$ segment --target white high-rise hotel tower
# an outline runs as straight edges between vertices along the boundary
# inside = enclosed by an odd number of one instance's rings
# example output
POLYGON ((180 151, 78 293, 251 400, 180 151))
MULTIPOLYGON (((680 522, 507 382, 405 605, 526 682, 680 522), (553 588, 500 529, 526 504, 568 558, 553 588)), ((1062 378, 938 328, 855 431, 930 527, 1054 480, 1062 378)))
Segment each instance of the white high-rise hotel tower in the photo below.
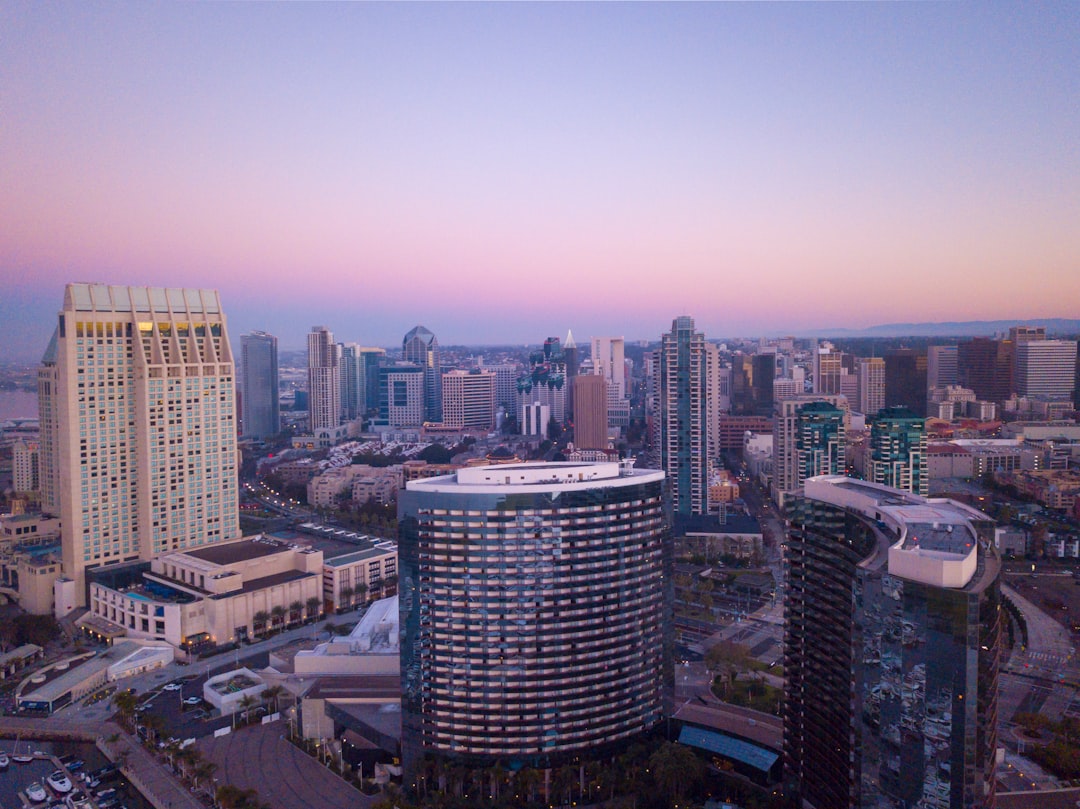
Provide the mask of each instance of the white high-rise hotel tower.
POLYGON ((217 291, 113 286, 80 283, 67 285, 58 324, 38 372, 43 510, 61 517, 63 573, 75 582, 75 603, 85 605, 85 571, 111 563, 149 559, 164 552, 195 547, 239 537, 234 360, 217 291))

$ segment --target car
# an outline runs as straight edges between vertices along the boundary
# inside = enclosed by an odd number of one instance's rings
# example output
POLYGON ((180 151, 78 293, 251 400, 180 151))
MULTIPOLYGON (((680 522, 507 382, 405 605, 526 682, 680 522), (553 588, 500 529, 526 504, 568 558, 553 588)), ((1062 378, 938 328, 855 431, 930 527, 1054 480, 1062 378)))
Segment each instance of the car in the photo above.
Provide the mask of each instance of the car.
POLYGON ((184 698, 183 703, 187 705, 199 705, 202 701, 201 697, 195 696, 184 698))
POLYGON ((171 682, 163 686, 163 690, 168 691, 176 691, 180 690, 183 686, 179 683, 171 682))

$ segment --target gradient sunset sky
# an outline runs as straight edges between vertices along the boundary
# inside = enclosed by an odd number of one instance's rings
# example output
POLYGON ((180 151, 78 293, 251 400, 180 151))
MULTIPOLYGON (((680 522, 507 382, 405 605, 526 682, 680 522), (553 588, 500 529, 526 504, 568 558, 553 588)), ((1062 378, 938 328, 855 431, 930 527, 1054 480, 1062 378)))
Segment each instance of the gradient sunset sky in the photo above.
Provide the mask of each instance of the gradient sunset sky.
POLYGON ((1080 3, 611 3, 489 4, 5 2, 0 16, 0 358, 41 355, 68 281, 220 288, 234 340, 253 327, 276 332, 286 347, 299 346, 311 325, 326 324, 339 340, 391 346, 419 322, 446 344, 534 343, 572 328, 580 341, 599 333, 655 340, 682 312, 715 337, 895 322, 1080 316, 1080 3))

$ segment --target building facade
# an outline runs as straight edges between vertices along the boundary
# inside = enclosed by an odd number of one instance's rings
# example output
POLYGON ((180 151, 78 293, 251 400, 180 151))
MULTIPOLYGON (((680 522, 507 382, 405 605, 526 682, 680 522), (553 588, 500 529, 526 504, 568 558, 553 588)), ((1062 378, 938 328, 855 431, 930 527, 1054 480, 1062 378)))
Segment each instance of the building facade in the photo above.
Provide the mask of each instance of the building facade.
POLYGON ((777 504, 783 507, 786 499, 798 491, 807 477, 824 473, 842 473, 845 467, 846 403, 845 397, 808 394, 776 402, 773 449, 774 453, 772 495, 777 504))
POLYGON ((928 364, 927 355, 914 350, 901 348, 888 351, 885 356, 885 406, 903 406, 924 417, 927 411, 928 377, 928 364))
POLYGON ((794 499, 789 510, 784 666, 785 670, 784 739, 785 792, 799 805, 821 807, 925 807, 929 809, 994 806, 998 668, 1001 639, 1000 563, 993 547, 993 526, 980 511, 948 500, 930 500, 891 488, 838 476, 806 480, 805 495, 794 499))
POLYGON ((1044 397, 1052 399, 1067 399, 1073 397, 1077 359, 1077 342, 1064 340, 1029 339, 1016 343, 1016 387, 1018 395, 1030 397, 1044 397))
POLYGON ((635 470, 628 464, 533 463, 462 469, 452 476, 410 482, 399 498, 402 707, 402 747, 406 786, 413 786, 424 758, 474 767, 492 766, 549 768, 616 748, 658 724, 663 717, 665 565, 669 543, 663 517, 663 472, 635 470))
POLYGON ((424 369, 424 411, 423 420, 436 423, 442 421, 442 370, 438 340, 433 333, 421 325, 417 325, 404 336, 402 344, 402 359, 417 365, 424 369))
POLYGON ((241 336, 242 430, 244 437, 256 437, 265 440, 278 434, 280 430, 278 351, 277 337, 264 332, 255 332, 241 336))
POLYGON ((442 375, 442 404, 444 425, 456 429, 473 429, 487 432, 493 429, 495 421, 495 373, 476 369, 471 370, 454 370, 442 375))
POLYGON ((681 315, 673 321, 671 331, 662 335, 658 359, 659 447, 660 462, 668 477, 669 493, 673 512, 680 514, 701 514, 707 511, 708 454, 705 342, 704 334, 695 330, 693 318, 681 315))
POLYGON ((425 403, 425 386, 426 372, 422 367, 409 363, 379 366, 379 404, 378 419, 381 424, 392 427, 419 427, 424 423, 425 403))
POLYGON ((927 439, 925 427, 925 419, 902 407, 889 407, 880 411, 872 422, 870 432, 870 455, 866 477, 873 482, 926 497, 929 493, 929 478, 927 472, 927 439))
POLYGON ((858 396, 857 403, 858 411, 870 417, 885 406, 885 362, 883 358, 878 357, 856 358, 856 368, 858 396))
POLYGON ((584 449, 605 449, 608 444, 608 383, 605 377, 598 374, 585 374, 575 379, 573 391, 574 401, 573 411, 575 415, 574 428, 574 442, 576 447, 584 449))
POLYGON ((238 538, 237 431, 234 360, 217 291, 68 284, 57 326, 39 371, 39 403, 41 414, 43 511, 61 517, 63 574, 74 581, 77 605, 86 605, 85 570, 120 562, 148 559, 161 554, 238 538))
POLYGON ((312 434, 325 429, 332 430, 341 424, 341 413, 340 351, 334 340, 332 332, 324 326, 316 326, 307 336, 308 359, 309 430, 312 434))

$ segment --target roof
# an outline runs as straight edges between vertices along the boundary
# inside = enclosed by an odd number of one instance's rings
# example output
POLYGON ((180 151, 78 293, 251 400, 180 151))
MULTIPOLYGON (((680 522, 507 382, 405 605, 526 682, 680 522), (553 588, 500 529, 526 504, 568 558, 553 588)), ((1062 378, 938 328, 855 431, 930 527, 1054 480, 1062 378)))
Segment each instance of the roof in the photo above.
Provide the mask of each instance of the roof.
POLYGON ((722 733, 695 727, 684 724, 678 739, 680 743, 701 749, 748 765, 762 772, 768 772, 778 760, 779 754, 745 741, 740 740, 722 733))
POLYGON ((288 543, 261 537, 233 542, 215 544, 183 551, 184 555, 189 556, 218 565, 227 565, 260 558, 290 550, 288 543))
POLYGON ((761 526, 755 518, 739 513, 729 513, 722 523, 716 514, 704 515, 675 515, 673 528, 675 536, 682 536, 694 534, 761 534, 761 526))
POLYGON ((350 700, 383 701, 400 703, 401 695, 401 679, 399 675, 366 675, 362 676, 331 676, 319 677, 308 692, 304 694, 304 698, 350 700))
POLYGON ((311 577, 321 576, 321 573, 310 573, 299 571, 286 571, 284 572, 246 581, 239 590, 233 590, 211 596, 214 599, 222 599, 234 597, 242 593, 249 593, 288 582, 311 577))

